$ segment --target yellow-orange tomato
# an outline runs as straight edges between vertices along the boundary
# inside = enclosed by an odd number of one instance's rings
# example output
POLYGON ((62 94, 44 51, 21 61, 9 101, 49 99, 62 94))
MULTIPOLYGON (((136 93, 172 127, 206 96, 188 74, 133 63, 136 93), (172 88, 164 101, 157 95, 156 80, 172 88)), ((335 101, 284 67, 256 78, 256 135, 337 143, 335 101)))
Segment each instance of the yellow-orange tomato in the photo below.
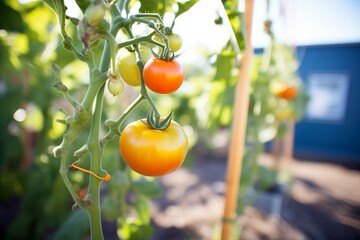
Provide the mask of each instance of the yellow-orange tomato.
POLYGON ((276 93, 277 96, 283 99, 290 100, 294 99, 297 95, 297 88, 294 86, 289 85, 287 86, 285 85, 278 91, 276 93))
POLYGON ((179 168, 182 164, 186 156, 188 149, 188 141, 185 133, 180 125, 174 121, 171 121, 169 127, 164 130, 153 129, 142 121, 138 120, 129 124, 122 132, 120 137, 119 144, 120 150, 124 160, 130 168, 139 173, 146 176, 161 176, 169 173, 179 168))

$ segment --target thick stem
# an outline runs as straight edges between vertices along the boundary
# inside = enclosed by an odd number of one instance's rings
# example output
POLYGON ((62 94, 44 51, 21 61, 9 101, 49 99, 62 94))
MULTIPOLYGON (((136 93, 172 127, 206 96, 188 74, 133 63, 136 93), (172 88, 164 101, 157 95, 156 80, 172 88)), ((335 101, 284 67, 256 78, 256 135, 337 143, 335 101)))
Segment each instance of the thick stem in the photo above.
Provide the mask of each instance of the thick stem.
MULTIPOLYGON (((91 163, 90 170, 100 176, 106 175, 106 172, 101 168, 102 150, 99 143, 99 134, 103 101, 104 89, 104 84, 100 89, 97 96, 96 100, 96 104, 92 119, 91 128, 87 144, 88 145, 91 163)), ((101 220, 100 197, 100 187, 101 181, 92 175, 90 175, 89 186, 89 190, 88 195, 86 199, 90 203, 88 208, 87 208, 90 218, 91 233, 92 239, 103 239, 101 220)))
MULTIPOLYGON (((99 176, 103 176, 107 173, 101 168, 102 156, 102 148, 100 147, 99 136, 100 127, 102 110, 103 106, 104 90, 105 85, 103 83, 97 93, 96 100, 95 109, 92 115, 91 128, 87 143, 89 151, 90 159, 91 163, 90 170, 95 173, 99 176)), ((91 234, 93 240, 103 239, 103 236, 101 220, 100 197, 100 189, 101 181, 92 175, 90 175, 89 184, 89 191, 87 196, 85 200, 89 201, 89 206, 86 208, 90 218, 91 234)), ((109 68, 110 60, 110 47, 108 42, 105 43, 103 54, 100 65, 100 72, 105 72, 109 68)), ((89 90, 94 82, 90 80, 90 85, 89 90)))

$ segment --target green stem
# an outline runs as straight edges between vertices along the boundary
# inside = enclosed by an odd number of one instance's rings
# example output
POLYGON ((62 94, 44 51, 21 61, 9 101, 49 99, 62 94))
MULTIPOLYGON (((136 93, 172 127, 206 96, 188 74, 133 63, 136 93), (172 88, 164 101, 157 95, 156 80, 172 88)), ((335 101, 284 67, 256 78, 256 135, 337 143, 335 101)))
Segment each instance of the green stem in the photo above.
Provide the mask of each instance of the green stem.
POLYGON ((116 75, 116 71, 115 73, 116 67, 116 50, 117 44, 115 39, 113 35, 106 31, 100 31, 100 32, 108 42, 110 49, 111 68, 111 73, 112 75, 116 75))
POLYGON ((112 140, 116 135, 119 135, 119 129, 122 123, 137 106, 145 99, 143 95, 140 94, 128 107, 123 113, 117 120, 113 121, 109 124, 108 123, 109 131, 106 136, 102 139, 101 138, 100 144, 102 148, 104 148, 108 142, 112 140))
MULTIPOLYGON (((87 146, 88 146, 91 164, 90 167, 90 171, 97 174, 99 176, 103 176, 107 173, 101 167, 102 159, 102 155, 103 151, 100 145, 99 138, 100 127, 101 121, 101 116, 103 107, 104 89, 106 85, 102 84, 96 96, 95 109, 92 115, 91 127, 89 136, 87 142, 87 146)), ((93 240, 103 239, 103 236, 101 220, 100 197, 100 189, 101 181, 92 175, 90 175, 89 184, 89 191, 86 200, 88 200, 90 204, 88 205, 87 210, 90 218, 91 234, 93 240)), ((106 40, 99 70, 101 72, 106 72, 109 67, 110 63, 110 43, 106 40)), ((94 82, 90 80, 90 89, 94 82)))
POLYGON ((136 44, 138 44, 145 41, 156 45, 160 47, 165 48, 165 45, 156 41, 151 38, 156 32, 155 31, 145 36, 140 37, 132 39, 125 41, 122 42, 117 45, 118 48, 121 48, 136 44))
MULTIPOLYGON (((89 150, 91 166, 90 165, 90 170, 100 176, 106 175, 106 172, 101 168, 102 150, 98 141, 100 128, 102 108, 103 104, 104 88, 103 84, 97 95, 95 109, 92 117, 91 128, 87 143, 89 150)), ((87 209, 90 217, 91 235, 93 239, 103 239, 101 220, 100 197, 100 187, 101 181, 92 175, 90 175, 89 184, 89 190, 88 195, 86 200, 90 201, 90 204, 87 209)))
MULTIPOLYGON (((148 93, 146 89, 143 77, 143 72, 144 64, 141 57, 141 53, 137 44, 135 44, 134 47, 137 54, 137 64, 140 75, 141 88, 140 91, 141 95, 148 101, 152 108, 155 114, 155 118, 157 122, 159 121, 161 116, 156 107, 156 106, 151 98, 148 93)), ((125 29, 127 32, 130 38, 134 38, 133 34, 129 26, 128 25, 125 29)))

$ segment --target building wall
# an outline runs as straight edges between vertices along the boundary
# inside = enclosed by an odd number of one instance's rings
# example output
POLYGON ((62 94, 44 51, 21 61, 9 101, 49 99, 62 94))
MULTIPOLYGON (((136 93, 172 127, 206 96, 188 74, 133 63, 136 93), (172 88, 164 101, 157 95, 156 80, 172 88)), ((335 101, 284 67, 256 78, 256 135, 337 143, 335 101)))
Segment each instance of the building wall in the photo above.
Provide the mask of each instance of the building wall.
MULTIPOLYGON (((330 82, 325 78, 333 76, 340 76, 340 79, 335 77, 333 86, 334 94, 329 100, 334 100, 335 106, 339 101, 339 88, 343 85, 336 85, 336 82, 342 81, 341 76, 347 78, 348 87, 341 101, 344 106, 332 109, 328 106, 327 114, 322 117, 312 117, 311 114, 307 114, 302 121, 298 122, 295 128, 294 151, 295 157, 316 160, 343 162, 348 162, 360 164, 360 44, 347 44, 345 45, 308 46, 298 47, 297 52, 300 64, 299 73, 304 81, 307 88, 310 88, 314 76, 323 76, 318 81, 325 83, 325 88, 330 82), (341 108, 343 111, 340 118, 335 119, 331 119, 331 110, 337 111, 341 108)), ((314 91, 312 96, 321 100, 320 91, 314 91)), ((315 106, 312 111, 318 111, 315 106)), ((318 113, 322 110, 319 108, 318 113)))

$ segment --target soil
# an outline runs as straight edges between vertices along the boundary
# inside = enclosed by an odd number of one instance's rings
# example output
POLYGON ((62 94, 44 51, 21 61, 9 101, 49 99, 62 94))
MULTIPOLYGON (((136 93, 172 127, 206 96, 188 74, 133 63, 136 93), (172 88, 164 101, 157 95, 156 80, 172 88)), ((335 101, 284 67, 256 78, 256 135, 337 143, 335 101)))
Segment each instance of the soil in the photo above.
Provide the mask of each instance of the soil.
MULTIPOLYGON (((253 206, 247 207, 244 214, 235 222, 234 229, 241 232, 241 239, 249 240, 264 239, 289 239, 293 240, 312 239, 317 240, 360 239, 360 171, 333 164, 310 162, 295 160, 291 164, 292 183, 280 195, 282 204, 278 213, 267 212, 253 206)), ((182 168, 169 175, 161 177, 161 184, 166 190, 164 196, 153 201, 153 223, 155 227, 155 233, 150 240, 172 239, 176 240, 195 239, 208 240, 219 239, 223 214, 225 185, 226 159, 205 159, 197 161, 190 169, 182 168)), ((271 162, 271 156, 263 155, 260 162, 266 166, 271 162)))
MULTIPOLYGON (((246 208, 244 214, 238 218, 232 228, 241 234, 240 239, 246 240, 360 240, 360 173, 359 168, 349 168, 334 164, 293 160, 291 167, 292 183, 281 191, 274 194, 281 199, 280 206, 276 211, 265 210, 272 204, 266 202, 261 208, 255 204, 246 208)), ((226 157, 215 158, 200 158, 189 168, 184 167, 166 176, 160 178, 161 185, 165 189, 164 194, 161 198, 152 201, 152 222, 155 230, 150 240, 214 240, 219 239, 222 223, 224 203, 226 164, 226 157)), ((116 222, 103 224, 105 237, 106 240, 118 239, 116 235, 116 222)), ((17 206, 9 206, 0 209, 0 237, 6 222, 11 216, 3 214, 7 212, 14 214, 14 211, 5 211, 17 206)), ((270 165, 272 157, 263 155, 260 160, 261 164, 270 165)), ((20 201, 11 201, 16 205, 20 201)))

